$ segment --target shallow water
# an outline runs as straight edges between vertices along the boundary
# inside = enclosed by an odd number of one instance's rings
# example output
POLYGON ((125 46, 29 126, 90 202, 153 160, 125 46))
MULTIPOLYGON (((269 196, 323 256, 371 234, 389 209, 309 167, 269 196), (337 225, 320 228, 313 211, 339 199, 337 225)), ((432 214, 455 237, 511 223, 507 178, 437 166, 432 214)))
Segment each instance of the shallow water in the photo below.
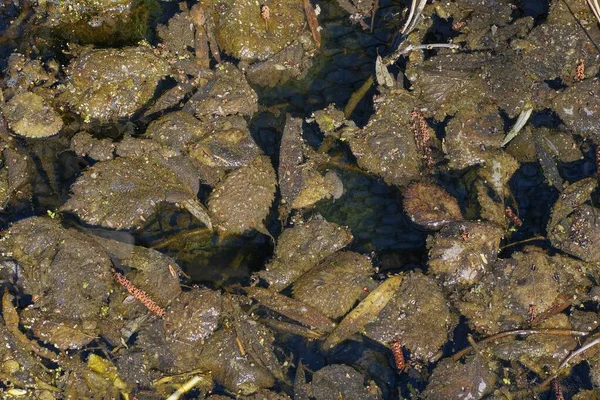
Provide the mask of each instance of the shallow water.
MULTIPOLYGON (((320 4, 323 45, 306 77, 272 88, 254 87, 259 97, 259 110, 249 123, 252 136, 260 148, 277 165, 282 125, 286 113, 302 118, 304 139, 317 150, 324 138, 316 123, 307 121, 315 111, 324 109, 332 103, 342 110, 350 98, 373 73, 377 55, 386 56, 396 40, 406 3, 381 1, 372 33, 350 24, 346 13, 332 0, 320 4)), ((410 221, 403 207, 401 189, 385 183, 382 178, 359 168, 348 143, 339 141, 330 152, 330 162, 320 167, 322 171, 335 171, 343 183, 344 193, 340 198, 320 200, 313 208, 296 213, 306 219, 319 213, 327 220, 349 228, 355 239, 347 249, 371 256, 378 273, 373 275, 378 281, 401 271, 427 271, 426 238, 432 234, 410 221)), ((108 230, 101 234, 121 241, 153 248, 174 258, 189 276, 187 284, 229 289, 252 282, 252 276, 270 260, 277 241, 255 231, 220 239, 186 211, 172 205, 162 205, 140 231, 115 233, 108 230)), ((384 398, 415 398, 427 385, 430 365, 403 375, 384 365, 392 360, 387 348, 368 339, 363 343, 351 341, 339 346, 335 352, 325 355, 317 344, 289 334, 279 334, 276 343, 313 371, 337 363, 360 366, 362 372, 375 379, 382 388, 384 398)), ((53 215, 68 195, 70 186, 90 162, 68 151, 69 141, 60 136, 40 141, 16 139, 30 155, 36 167, 31 203, 7 207, 0 216, 2 229, 26 217, 37 215, 53 215)), ((552 208, 560 193, 549 183, 539 162, 522 163, 509 182, 523 225, 506 234, 501 247, 545 234, 552 208)), ((473 212, 474 207, 469 188, 469 170, 454 171, 444 167, 446 159, 431 178, 458 200, 463 213, 473 212)), ((593 150, 588 141, 582 146, 584 158, 578 161, 557 164, 560 175, 568 184, 597 174, 593 150)), ((512 23, 527 16, 534 17, 536 25, 544 23, 548 9, 547 2, 521 2, 515 6, 512 23)), ((467 346, 466 335, 473 332, 462 317, 439 355, 447 356, 467 346)), ((426 42, 444 42, 458 35, 451 28, 451 21, 435 17, 435 22, 424 37, 426 42)), ((373 86, 358 104, 350 118, 360 127, 365 126, 374 112, 373 86)), ((571 394, 582 388, 591 388, 587 367, 580 366, 562 383, 571 394)), ((23 35, 14 44, 0 43, 0 67, 6 67, 6 57, 13 49, 30 50, 35 43, 29 35, 23 35)), ((97 136, 119 138, 129 129, 137 136, 145 131, 147 121, 134 120, 134 125, 109 127, 97 136)), ((530 126, 557 128, 563 123, 555 113, 541 111, 530 120, 530 126)), ((284 227, 277 219, 277 207, 273 205, 266 227, 276 240, 284 227)), ((435 130, 438 140, 443 141, 447 122, 430 118, 426 121, 435 130)), ((14 6, 0 11, 0 32, 7 27, 9 19, 16 17, 14 6)), ((165 3, 158 21, 164 22, 178 10, 174 2, 165 3)), ((60 40, 35 56, 44 59, 54 50, 67 48, 60 40)), ((507 259, 523 245, 505 247, 499 255, 507 259)), ((73 216, 64 216, 65 226, 82 226, 73 216)), ((408 60, 402 57, 392 69, 396 73, 405 68, 408 60)), ((555 254, 548 241, 541 239, 533 243, 555 254)), ((206 203, 211 188, 202 186, 198 195, 206 203)), ((506 132, 515 120, 504 115, 506 132)), ((291 386, 280 382, 280 389, 290 394, 291 386)), ((426 50, 424 60, 435 56, 437 52, 426 50)), ((406 90, 411 84, 406 77, 402 82, 406 90)), ((545 393, 539 398, 552 398, 553 394, 545 393)), ((149 35, 150 42, 156 45, 156 37, 149 35)), ((93 233, 94 227, 84 227, 93 233)))

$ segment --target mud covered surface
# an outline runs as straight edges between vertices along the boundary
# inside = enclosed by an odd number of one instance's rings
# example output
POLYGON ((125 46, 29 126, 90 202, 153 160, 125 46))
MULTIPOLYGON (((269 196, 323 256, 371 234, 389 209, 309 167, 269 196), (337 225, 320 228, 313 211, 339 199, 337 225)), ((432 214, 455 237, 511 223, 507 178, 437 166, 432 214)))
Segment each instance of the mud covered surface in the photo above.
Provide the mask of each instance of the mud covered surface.
POLYGON ((600 12, 595 3, 571 0, 450 2, 354 0, 256 2, 252 1, 82 0, 32 2, 12 0, 0 5, 0 397, 36 399, 296 399, 300 400, 381 399, 600 399, 600 200, 597 183, 600 160, 600 12))

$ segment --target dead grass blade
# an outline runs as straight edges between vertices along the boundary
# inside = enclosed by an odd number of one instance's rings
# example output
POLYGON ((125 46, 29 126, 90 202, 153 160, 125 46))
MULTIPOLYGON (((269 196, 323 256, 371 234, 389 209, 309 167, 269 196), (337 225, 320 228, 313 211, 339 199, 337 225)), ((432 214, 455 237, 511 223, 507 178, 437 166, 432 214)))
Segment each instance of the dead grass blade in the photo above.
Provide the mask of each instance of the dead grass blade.
POLYGON ((356 307, 349 313, 331 333, 322 345, 322 348, 326 351, 334 347, 351 336, 355 333, 360 331, 370 322, 375 319, 392 298, 400 286, 404 275, 399 275, 390 278, 385 281, 374 290, 356 307))
POLYGON ((400 32, 400 33, 404 35, 408 35, 415 27, 421 15, 426 4, 427 0, 412 0, 411 7, 408 18, 400 32))
POLYGON ((587 2, 589 6, 594 14, 599 23, 600 23, 600 5, 598 0, 587 0, 587 2))

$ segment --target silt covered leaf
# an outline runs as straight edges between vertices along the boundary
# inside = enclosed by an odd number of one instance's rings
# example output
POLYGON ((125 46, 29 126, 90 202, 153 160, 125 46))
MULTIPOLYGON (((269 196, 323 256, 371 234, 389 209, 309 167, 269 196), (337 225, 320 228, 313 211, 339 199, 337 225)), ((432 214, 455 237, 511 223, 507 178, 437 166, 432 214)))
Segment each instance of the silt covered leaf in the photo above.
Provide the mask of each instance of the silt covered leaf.
POLYGON ((571 185, 565 189, 553 207, 551 219, 547 229, 549 238, 555 247, 588 262, 596 262, 600 260, 600 221, 597 208, 586 203, 597 186, 597 180, 593 178, 585 178, 571 185))
POLYGON ((5 232, 1 247, 2 254, 10 254, 16 263, 19 276, 18 283, 21 292, 35 298, 35 307, 27 307, 21 314, 23 323, 30 326, 37 338, 51 343, 60 349, 79 348, 90 342, 97 336, 100 325, 98 319, 108 299, 112 284, 111 268, 112 264, 109 256, 100 246, 87 236, 76 230, 62 228, 57 221, 46 218, 35 217, 23 220, 15 224, 5 232))
POLYGON ((40 96, 34 93, 28 92, 18 94, 11 99, 2 109, 10 128, 18 135, 30 138, 39 138, 48 137, 57 134, 63 126, 63 122, 59 114, 40 96))
POLYGON ((490 269, 489 265, 496 259, 503 234, 503 229, 495 224, 483 222, 467 221, 463 222, 454 222, 443 228, 437 233, 427 239, 427 246, 429 250, 429 271, 440 280, 444 286, 471 285, 477 282, 486 271, 490 269))
POLYGON ((67 91, 63 93, 62 99, 87 121, 95 120, 102 123, 115 119, 130 117, 152 98, 159 81, 167 74, 168 66, 166 61, 156 56, 150 48, 141 46, 118 49, 94 49, 86 51, 74 60, 67 71, 69 82, 67 91))
POLYGON ((108 297, 112 283, 111 270, 112 264, 108 254, 95 241, 75 230, 62 228, 58 222, 49 218, 35 217, 19 221, 4 232, 4 239, 0 248, 3 253, 10 254, 19 266, 19 285, 24 293, 40 297, 36 303, 37 308, 47 308, 50 312, 59 314, 63 317, 87 319, 97 315, 108 297), (73 281, 77 284, 66 284, 73 281))
POLYGON ((348 365, 334 364, 323 368, 313 374, 313 379, 310 385, 314 396, 318 400, 332 400, 336 399, 359 400, 378 400, 382 398, 378 388, 373 384, 374 388, 365 386, 365 376, 360 373, 348 365))
POLYGON ((203 208, 196 198, 196 192, 197 188, 191 187, 180 180, 178 174, 154 158, 139 157, 120 157, 110 161, 100 162, 84 172, 72 186, 72 197, 62 206, 62 211, 69 211, 75 213, 85 222, 91 225, 98 225, 114 229, 136 229, 143 225, 147 218, 153 214, 159 203, 166 202, 173 202, 183 203, 186 208, 194 208, 192 213, 210 227, 210 221, 203 208))
POLYGON ((512 198, 512 194, 509 181, 512 176, 519 167, 519 163, 511 156, 505 152, 498 150, 491 150, 486 153, 487 160, 477 171, 478 177, 474 183, 474 187, 476 194, 480 209, 479 213, 481 218, 503 227, 507 226, 507 219, 505 216, 505 206, 512 198))
POLYGON ((285 210, 309 207, 318 201, 332 194, 335 190, 335 186, 333 182, 325 178, 318 172, 314 163, 310 160, 306 161, 303 150, 305 145, 302 136, 302 119, 298 118, 293 118, 288 114, 286 117, 286 125, 282 136, 280 150, 280 160, 278 170, 279 182, 283 206, 285 210))
POLYGON ((479 355, 475 355, 467 358, 465 362, 455 361, 451 358, 444 359, 436 366, 429 381, 430 382, 423 394, 423 398, 427 400, 448 399, 481 399, 492 392, 498 378, 495 368, 495 364, 491 364, 479 355))
POLYGON ((437 230, 453 221, 458 221, 463 219, 460 208, 456 199, 436 184, 428 182, 418 182, 410 185, 403 191, 404 201, 404 209, 413 222, 426 229, 437 230))
POLYGON ((366 296, 364 288, 370 286, 370 276, 374 271, 369 258, 360 254, 352 252, 337 252, 325 259, 297 280, 294 284, 292 292, 294 298, 312 306, 332 319, 339 318, 349 311, 355 303, 366 296))
POLYGON ((184 106, 183 111, 193 113, 197 118, 205 119, 213 115, 225 116, 230 115, 235 115, 252 116, 258 109, 257 103, 258 99, 256 92, 252 89, 246 80, 243 72, 234 65, 229 63, 221 63, 215 72, 215 79, 196 92, 184 106))
POLYGON ((485 163, 489 158, 489 149, 500 149, 504 134, 504 123, 495 106, 486 106, 484 107, 471 107, 461 110, 451 119, 446 128, 446 138, 444 144, 444 149, 448 156, 450 161, 450 167, 456 169, 462 169, 474 165, 485 163))
POLYGON ((326 221, 322 216, 317 215, 307 221, 298 223, 293 227, 285 229, 280 236, 275 251, 274 257, 266 267, 264 271, 259 272, 259 276, 267 281, 272 289, 279 291, 283 289, 325 258, 349 244, 353 238, 348 228, 326 221))
POLYGON ((586 269, 591 268, 582 262, 560 254, 549 256, 540 248, 528 246, 521 252, 514 253, 511 259, 497 260, 487 274, 480 280, 480 284, 469 290, 464 290, 455 304, 462 314, 469 319, 469 323, 473 329, 491 334, 506 330, 517 329, 526 326, 538 315, 544 315, 567 301, 570 303, 579 301, 584 293, 591 285, 586 269))
POLYGON ((437 283, 431 278, 419 272, 413 272, 404 277, 403 281, 398 290, 394 292, 392 298, 374 320, 366 325, 365 332, 369 337, 386 345, 398 338, 405 348, 409 350, 413 358, 429 361, 433 361, 443 345, 447 342, 449 334, 457 323, 457 319, 450 310, 445 297, 437 283))
POLYGON ((418 151, 412 127, 411 115, 415 104, 415 98, 406 93, 384 95, 378 100, 376 113, 370 118, 369 123, 361 130, 350 135, 348 139, 352 152, 356 158, 359 166, 382 177, 387 184, 403 186, 419 176, 422 169, 422 156, 418 151))
POLYGON ((274 170, 271 164, 271 160, 266 156, 258 156, 249 164, 231 173, 225 180, 215 187, 208 200, 209 211, 213 222, 220 233, 228 235, 235 234, 240 234, 253 229, 265 232, 264 222, 275 196, 276 179, 274 170))
POLYGON ((244 289, 250 297, 254 299, 264 306, 286 317, 296 321, 304 325, 315 329, 321 332, 329 332, 333 328, 334 324, 329 318, 316 309, 300 301, 288 297, 272 290, 258 287, 249 287, 244 289))
POLYGON ((207 130, 207 135, 192 142, 188 146, 189 153, 192 158, 199 163, 208 167, 222 169, 228 171, 246 165, 251 162, 253 158, 261 154, 262 152, 252 138, 248 129, 246 121, 243 117, 236 115, 224 117, 218 117, 203 123, 203 129, 207 130))
POLYGON ((33 173, 34 165, 31 157, 18 150, 11 145, 7 145, 2 150, 2 162, 0 168, 0 208, 4 208, 13 200, 29 198, 31 190, 30 179, 33 173))

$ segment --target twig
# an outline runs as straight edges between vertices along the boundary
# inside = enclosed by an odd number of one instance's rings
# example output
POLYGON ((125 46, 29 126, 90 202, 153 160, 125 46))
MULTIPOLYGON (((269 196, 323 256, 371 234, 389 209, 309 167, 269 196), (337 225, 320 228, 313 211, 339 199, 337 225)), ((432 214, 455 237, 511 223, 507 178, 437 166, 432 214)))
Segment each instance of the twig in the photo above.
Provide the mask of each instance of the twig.
POLYGON ((598 337, 593 340, 585 344, 578 349, 570 353, 561 363, 558 368, 557 372, 563 369, 571 360, 592 347, 595 346, 600 343, 600 337, 598 337))
POLYGON ((544 236, 536 236, 531 238, 530 238, 519 241, 513 242, 500 247, 500 251, 510 247, 530 242, 534 241, 543 240, 549 240, 544 236))
POLYGON ((316 12, 309 0, 303 0, 303 3, 306 17, 313 39, 318 47, 322 46, 321 45, 321 37, 320 32, 321 28, 319 24, 316 12))
POLYGON ((457 44, 445 43, 434 43, 432 44, 424 44, 420 45, 404 44, 400 45, 396 51, 389 56, 384 59, 384 64, 391 65, 395 63, 399 57, 408 55, 414 50, 429 50, 441 48, 455 49, 459 49, 461 47, 457 44))
POLYGON ((403 33, 408 26, 414 15, 414 14, 416 7, 416 0, 412 0, 411 3, 410 11, 404 26, 403 27, 400 32, 403 33))
POLYGON ((372 14, 371 17, 370 32, 372 33, 374 28, 374 23, 376 14, 379 8, 379 0, 374 0, 373 3, 371 14, 372 14))
POLYGON ((540 313, 531 320, 530 325, 533 326, 539 325, 543 321, 552 316, 560 313, 567 308, 573 303, 563 296, 559 295, 557 300, 551 307, 544 311, 545 312, 540 313))
MULTIPOLYGON (((580 336, 580 337, 588 335, 591 332, 574 330, 556 329, 519 329, 521 330, 516 330, 501 332, 483 339, 475 344, 479 346, 508 336, 529 335, 541 334, 559 336, 580 336)), ((456 353, 452 358, 456 361, 468 353, 474 348, 470 346, 456 353)))
POLYGON ((167 384, 176 379, 193 375, 202 377, 208 381, 211 381, 212 379, 211 373, 203 369, 194 369, 196 370, 189 371, 182 373, 173 375, 165 376, 152 382, 152 385, 155 387, 162 385, 167 384))

